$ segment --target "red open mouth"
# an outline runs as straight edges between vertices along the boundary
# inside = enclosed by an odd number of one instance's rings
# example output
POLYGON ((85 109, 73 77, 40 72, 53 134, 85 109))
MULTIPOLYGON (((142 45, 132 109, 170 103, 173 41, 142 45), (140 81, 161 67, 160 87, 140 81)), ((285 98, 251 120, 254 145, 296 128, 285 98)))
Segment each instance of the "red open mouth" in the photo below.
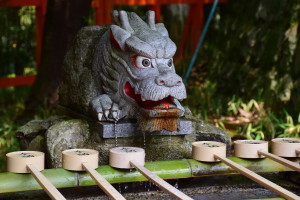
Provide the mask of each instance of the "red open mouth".
POLYGON ((167 97, 158 101, 147 100, 143 101, 141 97, 141 94, 135 94, 134 88, 133 88, 129 82, 126 82, 125 86, 124 84, 124 90, 125 94, 136 101, 142 108, 150 110, 151 109, 156 109, 163 110, 172 109, 176 108, 176 105, 174 103, 174 98, 170 96, 167 97))

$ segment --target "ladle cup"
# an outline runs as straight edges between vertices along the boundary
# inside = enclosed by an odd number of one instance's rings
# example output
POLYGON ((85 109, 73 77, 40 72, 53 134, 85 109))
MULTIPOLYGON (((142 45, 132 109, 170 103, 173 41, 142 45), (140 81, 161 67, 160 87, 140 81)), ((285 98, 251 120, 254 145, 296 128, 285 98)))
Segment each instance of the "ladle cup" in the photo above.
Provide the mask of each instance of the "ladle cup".
POLYGON ((296 143, 290 143, 286 141, 294 141, 297 139, 287 139, 279 138, 281 139, 276 139, 272 140, 272 153, 268 153, 268 143, 267 141, 257 140, 238 140, 234 142, 234 151, 236 156, 242 158, 261 158, 266 157, 284 165, 292 169, 300 172, 300 165, 289 160, 280 157, 278 156, 289 157, 297 157, 297 153, 296 152, 298 146, 300 149, 300 140, 296 143))
POLYGON ((282 157, 300 157, 300 139, 292 138, 276 138, 271 141, 271 152, 276 155, 282 157))
POLYGON ((62 162, 63 168, 68 170, 75 171, 87 171, 89 174, 101 189, 111 198, 117 200, 125 200, 125 199, 108 181, 95 170, 98 166, 98 151, 89 149, 70 149, 62 152, 62 162))
POLYGON ((7 153, 6 155, 7 159, 7 169, 9 172, 20 173, 31 173, 36 180, 39 184, 49 196, 52 200, 65 200, 65 199, 62 195, 53 185, 40 171, 44 170, 44 154, 43 152, 33 151, 18 151, 16 152, 7 153))
POLYGON ((208 162, 216 162, 221 161, 223 162, 243 175, 247 177, 269 189, 275 192, 285 198, 290 199, 300 199, 300 197, 283 188, 264 178, 250 170, 226 158, 226 144, 219 142, 205 141, 201 141, 199 142, 194 142, 192 145, 192 154, 194 159, 199 161, 208 162))
POLYGON ((142 174, 150 180, 157 186, 161 189, 177 199, 186 200, 192 200, 192 198, 191 198, 172 186, 168 183, 144 167, 145 159, 145 153, 144 149, 135 147, 117 147, 110 149, 109 163, 112 167, 124 169, 129 169, 134 168, 136 169, 142 174))

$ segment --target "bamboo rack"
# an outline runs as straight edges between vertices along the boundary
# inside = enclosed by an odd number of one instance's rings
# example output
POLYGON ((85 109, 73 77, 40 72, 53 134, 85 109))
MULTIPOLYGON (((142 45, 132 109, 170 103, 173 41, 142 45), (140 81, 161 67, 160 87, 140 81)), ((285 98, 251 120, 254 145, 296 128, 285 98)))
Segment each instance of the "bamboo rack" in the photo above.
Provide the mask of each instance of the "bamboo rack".
MULTIPOLYGON (((146 168, 163 179, 173 179, 197 177, 231 174, 238 174, 235 170, 223 163, 204 163, 191 159, 187 159, 183 160, 161 161, 145 162, 145 168, 146 168)), ((83 186, 96 185, 96 184, 87 172, 73 172, 60 168, 55 169, 46 169, 40 172, 48 178, 56 188, 61 188, 83 186)), ((18 174, 7 172, 0 173, 0 193, 17 192, 23 191, 38 190, 42 189, 31 174, 18 174)), ((120 183, 142 181, 147 181, 147 178, 135 170, 119 170, 106 165, 102 165, 97 168, 96 171, 101 174, 109 183, 120 183)), ((292 171, 291 169, 267 158, 260 160, 246 160, 234 157, 229 157, 229 159, 241 165, 258 173, 271 172, 277 172, 292 171)), ((295 163, 299 163, 300 159, 293 159, 295 163)))

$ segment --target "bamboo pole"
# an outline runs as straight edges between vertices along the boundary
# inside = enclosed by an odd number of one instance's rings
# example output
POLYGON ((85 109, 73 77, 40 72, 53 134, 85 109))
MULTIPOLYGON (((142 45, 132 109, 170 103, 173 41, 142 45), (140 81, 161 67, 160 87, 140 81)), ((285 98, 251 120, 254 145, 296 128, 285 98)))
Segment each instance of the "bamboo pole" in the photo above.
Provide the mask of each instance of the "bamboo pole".
POLYGON ((286 159, 280 157, 276 155, 266 152, 262 151, 258 151, 258 154, 262 155, 266 157, 282 164, 296 171, 300 172, 300 165, 286 159))
MULTIPOLYGON (((191 159, 187 159, 183 160, 161 161, 145 162, 145 168, 146 168, 163 179, 174 179, 196 177, 210 176, 230 174, 237 174, 237 172, 225 164, 223 163, 204 163, 191 159)), ((46 169, 40 172, 57 188, 61 188, 82 186, 97 185, 95 183, 88 173, 82 172, 81 173, 69 171, 61 168, 55 169, 46 169)), ((34 190, 40 190, 42 189, 31 174, 18 174, 9 172, 0 173, 0 193, 14 192, 34 190)), ((137 171, 123 170, 119 170, 106 165, 102 165, 95 170, 102 175, 109 183, 118 183, 142 181, 147 181, 147 178, 137 171)), ((230 157, 229 159, 239 164, 256 172, 276 172, 291 171, 291 169, 267 158, 260 160, 246 160, 235 157, 230 157)), ((297 159, 294 160, 299 162, 297 159)))
POLYGON ((289 191, 279 186, 250 170, 230 160, 226 158, 215 154, 214 156, 215 158, 220 160, 234 169, 243 175, 247 177, 261 185, 273 191, 283 197, 288 199, 295 200, 299 200, 300 198, 300 197, 289 191))

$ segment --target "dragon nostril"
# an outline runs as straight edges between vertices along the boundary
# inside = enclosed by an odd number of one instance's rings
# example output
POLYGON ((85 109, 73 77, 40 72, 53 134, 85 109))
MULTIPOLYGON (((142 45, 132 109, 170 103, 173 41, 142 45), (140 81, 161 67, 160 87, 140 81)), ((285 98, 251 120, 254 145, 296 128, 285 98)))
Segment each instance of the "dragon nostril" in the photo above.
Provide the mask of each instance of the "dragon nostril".
POLYGON ((166 83, 162 80, 160 81, 158 82, 162 84, 166 83))

